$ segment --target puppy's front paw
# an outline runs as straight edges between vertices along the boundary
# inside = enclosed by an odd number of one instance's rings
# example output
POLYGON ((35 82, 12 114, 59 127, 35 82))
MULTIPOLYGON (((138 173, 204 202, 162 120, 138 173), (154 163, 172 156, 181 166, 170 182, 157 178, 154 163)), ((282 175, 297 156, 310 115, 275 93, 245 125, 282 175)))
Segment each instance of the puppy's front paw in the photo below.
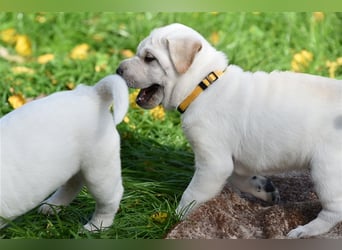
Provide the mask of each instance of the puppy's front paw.
POLYGON ((38 209, 38 212, 42 214, 48 215, 52 215, 60 212, 61 211, 61 207, 59 206, 54 205, 50 204, 45 204, 41 205, 38 209))
POLYGON ((182 199, 176 210, 176 214, 177 214, 180 220, 184 220, 187 216, 196 206, 196 202, 195 201, 189 202, 191 203, 185 202, 182 199))
POLYGON ((298 226, 298 227, 290 231, 287 235, 288 238, 293 238, 293 239, 302 237, 307 236, 307 233, 305 229, 305 226, 298 226))

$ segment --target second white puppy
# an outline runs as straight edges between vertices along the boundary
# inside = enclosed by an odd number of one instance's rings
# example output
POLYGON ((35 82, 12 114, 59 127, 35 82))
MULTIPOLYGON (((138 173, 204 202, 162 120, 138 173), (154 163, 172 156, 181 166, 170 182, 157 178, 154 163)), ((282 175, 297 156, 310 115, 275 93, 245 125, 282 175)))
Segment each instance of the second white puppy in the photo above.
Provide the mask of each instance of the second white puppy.
POLYGON ((342 81, 313 75, 288 72, 247 72, 235 65, 230 65, 225 55, 213 47, 197 32, 191 28, 180 24, 171 24, 154 30, 139 44, 136 56, 123 61, 117 71, 127 82, 129 87, 141 89, 136 101, 142 108, 152 108, 160 104, 169 109, 178 109, 182 114, 182 126, 185 134, 193 148, 195 156, 195 173, 181 200, 177 211, 182 214, 190 204, 195 201, 197 205, 214 197, 222 188, 227 178, 239 188, 265 200, 276 200, 277 193, 274 187, 261 176, 252 176, 258 174, 267 174, 310 167, 316 190, 323 207, 317 218, 304 226, 300 226, 289 232, 288 237, 299 237, 316 235, 326 232, 342 219, 342 81))
MULTIPOLYGON (((123 192, 121 173, 120 148, 120 137, 115 127, 124 117, 128 108, 128 89, 124 80, 116 75, 111 75, 102 79, 94 86, 79 85, 75 90, 59 92, 27 104, 0 119, 0 161, 1 165, 0 202, 0 229, 6 225, 6 221, 11 220, 25 213, 38 205, 52 192, 59 188, 45 203, 60 206, 66 206, 74 199, 84 184, 96 200, 96 209, 90 221, 85 225, 86 229, 92 231, 106 228, 112 225, 114 217, 118 209, 123 192), (109 108, 114 99, 114 120, 109 108)), ((45 204, 40 207, 41 213, 52 213, 53 209, 49 205, 45 204)))

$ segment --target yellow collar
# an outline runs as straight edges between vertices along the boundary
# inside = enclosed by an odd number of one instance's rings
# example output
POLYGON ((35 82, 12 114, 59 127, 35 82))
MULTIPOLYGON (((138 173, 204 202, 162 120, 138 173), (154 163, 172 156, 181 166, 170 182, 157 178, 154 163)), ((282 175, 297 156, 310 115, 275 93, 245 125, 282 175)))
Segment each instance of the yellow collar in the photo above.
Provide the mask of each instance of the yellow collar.
POLYGON ((199 95, 213 83, 221 76, 224 74, 225 70, 223 71, 214 71, 208 74, 196 87, 183 101, 177 108, 177 109, 180 113, 184 113, 188 107, 196 98, 199 95))

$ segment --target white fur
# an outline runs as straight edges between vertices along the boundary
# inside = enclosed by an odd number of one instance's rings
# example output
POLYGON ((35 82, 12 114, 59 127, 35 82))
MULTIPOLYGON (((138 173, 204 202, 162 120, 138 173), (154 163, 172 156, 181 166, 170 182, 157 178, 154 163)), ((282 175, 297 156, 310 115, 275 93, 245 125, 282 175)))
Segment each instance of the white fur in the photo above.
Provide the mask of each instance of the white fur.
POLYGON ((0 227, 6 226, 6 220, 12 220, 37 206, 52 192, 59 188, 39 209, 42 213, 52 213, 53 209, 48 204, 60 206, 66 206, 71 202, 85 184, 96 201, 96 209, 92 218, 84 228, 91 230, 96 230, 109 227, 112 223, 123 193, 121 174, 120 149, 120 137, 114 126, 121 122, 128 109, 128 90, 126 84, 120 76, 112 75, 100 80, 94 87, 79 85, 75 90, 59 92, 38 100, 29 103, 18 109, 11 112, 0 119, 1 178, 0 193, 0 215, 3 219, 0 223, 0 227), (110 113, 109 108, 114 99, 114 116, 110 113))
POLYGON ((316 219, 306 225, 298 227, 289 233, 288 237, 299 237, 316 235, 326 232, 342 219, 342 81, 313 75, 289 72, 257 72, 253 73, 244 71, 238 66, 228 64, 226 57, 220 52, 216 51, 204 38, 190 28, 177 23, 154 30, 139 46, 136 57, 123 61, 118 70, 130 87, 145 88, 150 84, 157 83, 161 86, 164 92, 162 103, 166 108, 175 109, 200 81, 210 72, 227 68, 225 74, 199 96, 189 107, 182 116, 182 125, 186 136, 191 144, 195 154, 195 173, 181 200, 177 211, 181 213, 195 200, 196 206, 219 193, 228 177, 232 178, 233 182, 244 189, 251 189, 242 183, 250 183, 248 176, 262 173, 266 174, 311 167, 312 177, 323 208, 316 219), (195 56, 192 63, 185 73, 178 74, 172 64, 172 59, 167 48, 167 41, 174 38, 185 39, 190 43, 196 41, 201 43, 202 47, 195 56), (143 62, 147 50, 157 58, 158 64, 143 62))

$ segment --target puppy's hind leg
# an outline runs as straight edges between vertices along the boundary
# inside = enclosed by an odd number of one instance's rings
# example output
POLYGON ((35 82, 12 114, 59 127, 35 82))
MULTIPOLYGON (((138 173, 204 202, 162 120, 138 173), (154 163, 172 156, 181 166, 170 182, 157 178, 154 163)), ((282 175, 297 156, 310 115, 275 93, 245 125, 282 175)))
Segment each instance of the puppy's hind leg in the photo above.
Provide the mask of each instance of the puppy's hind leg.
MULTIPOLYGON (((121 178, 121 163, 118 150, 115 152, 108 150, 111 152, 101 152, 101 156, 96 156, 97 160, 93 162, 93 166, 84 170, 84 176, 87 188, 96 201, 96 208, 91 220, 83 227, 89 231, 97 231, 105 229, 111 226, 113 222, 116 213, 119 208, 119 205, 124 191, 121 178)), ((108 148, 114 147, 113 145, 109 145, 108 148)))
POLYGON ((65 206, 69 205, 76 196, 77 196, 81 189, 83 185, 83 178, 80 172, 79 172, 70 179, 62 186, 51 196, 46 200, 42 202, 44 203, 39 207, 38 212, 45 214, 53 214, 60 211, 60 206, 65 206))
POLYGON ((339 222, 342 221, 342 187, 341 183, 342 177, 342 156, 340 146, 337 146, 337 149, 326 148, 318 152, 312 160, 312 178, 315 185, 316 192, 322 205, 322 210, 314 220, 303 226, 299 226, 288 233, 288 237, 293 238, 305 237, 319 235, 327 232, 339 222))
POLYGON ((229 178, 228 181, 233 185, 243 192, 249 193, 258 198, 268 202, 277 203, 280 201, 280 197, 278 189, 277 189, 269 178, 262 176, 243 176, 238 174, 234 172, 229 178))

